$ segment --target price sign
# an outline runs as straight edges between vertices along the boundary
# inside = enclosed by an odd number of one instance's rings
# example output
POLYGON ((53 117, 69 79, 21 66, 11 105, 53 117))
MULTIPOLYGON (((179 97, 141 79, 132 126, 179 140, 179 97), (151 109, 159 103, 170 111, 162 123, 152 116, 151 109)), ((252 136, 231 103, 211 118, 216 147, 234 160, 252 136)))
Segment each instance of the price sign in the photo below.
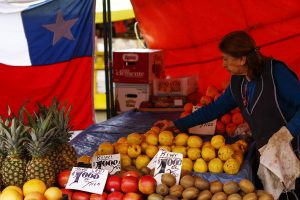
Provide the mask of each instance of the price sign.
POLYGON ((170 152, 164 151, 160 151, 162 152, 158 155, 155 167, 154 176, 157 182, 157 184, 161 184, 161 178, 162 174, 167 173, 169 173, 175 176, 176 180, 176 184, 179 184, 180 177, 181 173, 181 169, 182 165, 183 155, 179 153, 170 152))
POLYGON ((109 155, 101 155, 92 158, 92 168, 97 169, 99 169, 108 170, 109 174, 115 174, 116 172, 121 170, 120 154, 113 154, 109 155))
POLYGON ((159 149, 159 150, 156 154, 148 164, 147 166, 150 170, 154 168, 155 168, 158 156, 162 153, 160 152, 164 152, 166 150, 162 149, 159 149))
POLYGON ((105 184, 108 176, 108 172, 107 170, 97 169, 85 168, 73 167, 72 171, 65 189, 72 189, 84 191, 93 193, 102 194, 104 189, 105 184))
MULTIPOLYGON (((217 119, 214 120, 200 125, 195 126, 191 128, 189 128, 189 132, 194 134, 205 135, 214 135, 215 133, 217 119)), ((200 108, 201 107, 195 106, 193 106, 193 108, 192 112, 194 112, 200 108)))

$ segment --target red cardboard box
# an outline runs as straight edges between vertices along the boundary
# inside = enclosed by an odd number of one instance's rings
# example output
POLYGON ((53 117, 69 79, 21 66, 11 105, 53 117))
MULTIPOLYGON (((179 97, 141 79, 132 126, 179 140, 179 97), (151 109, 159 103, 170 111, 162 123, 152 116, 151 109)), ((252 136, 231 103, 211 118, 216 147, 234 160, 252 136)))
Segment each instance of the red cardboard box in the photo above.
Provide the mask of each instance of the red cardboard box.
POLYGON ((121 50, 113 52, 113 81, 117 83, 134 83, 143 84, 152 83, 154 78, 161 78, 164 73, 164 62, 163 53, 161 50, 147 49, 128 49, 126 50, 121 50))

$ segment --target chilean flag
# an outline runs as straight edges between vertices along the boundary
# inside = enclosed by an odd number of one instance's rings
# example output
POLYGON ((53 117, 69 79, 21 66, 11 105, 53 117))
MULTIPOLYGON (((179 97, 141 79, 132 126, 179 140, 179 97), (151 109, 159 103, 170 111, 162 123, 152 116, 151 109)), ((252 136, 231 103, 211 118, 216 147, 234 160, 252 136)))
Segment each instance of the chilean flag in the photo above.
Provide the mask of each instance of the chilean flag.
POLYGON ((25 106, 28 110, 32 111, 36 109, 36 101, 49 106, 54 96, 62 103, 66 102, 73 107, 70 116, 72 125, 74 130, 82 130, 94 122, 93 101, 93 57, 94 35, 94 0, 44 0, 34 4, 28 5, 24 5, 0 2, 0 83, 1 87, 0 108, 0 115, 7 115, 7 105, 9 105, 13 112, 17 112, 20 107, 25 101, 30 102, 25 106))

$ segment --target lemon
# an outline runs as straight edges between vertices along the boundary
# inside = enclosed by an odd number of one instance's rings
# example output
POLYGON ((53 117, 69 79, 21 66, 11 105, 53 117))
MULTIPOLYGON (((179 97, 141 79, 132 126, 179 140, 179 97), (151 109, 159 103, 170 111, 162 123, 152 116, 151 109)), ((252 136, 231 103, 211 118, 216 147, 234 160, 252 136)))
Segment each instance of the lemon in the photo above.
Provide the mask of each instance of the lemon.
POLYGON ((189 147, 200 148, 202 146, 203 140, 198 136, 190 136, 188 139, 187 144, 189 147))
POLYGON ((194 171, 199 173, 203 173, 207 172, 208 169, 207 164, 202 158, 199 158, 199 160, 198 158, 194 164, 193 169, 194 171))
POLYGON ((221 146, 225 145, 225 138, 221 135, 217 135, 213 136, 211 140, 211 144, 215 149, 219 149, 221 146))
POLYGON ((222 173, 223 171, 223 164, 222 160, 218 158, 215 158, 211 160, 208 165, 208 168, 211 173, 222 173))
POLYGON ((200 148, 189 148, 187 152, 188 157, 192 160, 196 160, 201 157, 201 152, 200 148))

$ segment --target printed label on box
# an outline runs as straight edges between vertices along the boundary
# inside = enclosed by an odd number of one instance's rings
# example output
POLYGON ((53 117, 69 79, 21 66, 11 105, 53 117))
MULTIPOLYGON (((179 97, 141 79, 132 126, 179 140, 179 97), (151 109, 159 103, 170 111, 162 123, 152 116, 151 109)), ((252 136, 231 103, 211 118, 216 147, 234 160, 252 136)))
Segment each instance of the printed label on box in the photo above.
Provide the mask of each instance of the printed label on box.
POLYGON ((65 189, 72 189, 84 191, 92 193, 102 194, 105 186, 108 175, 108 171, 106 170, 99 169, 85 168, 73 167, 72 171, 65 189))
POLYGON ((115 174, 116 172, 121 170, 120 154, 114 154, 110 155, 101 155, 92 158, 92 168, 95 169, 99 169, 108 170, 109 174, 115 174))
POLYGON ((154 174, 154 178, 156 179, 158 185, 161 184, 161 176, 165 173, 169 173, 176 177, 176 184, 179 184, 180 177, 181 173, 181 171, 183 156, 181 153, 177 153, 165 151, 161 151, 157 158, 154 174))
MULTIPOLYGON (((189 132, 192 133, 202 135, 214 135, 215 133, 217 119, 214 120, 200 125, 198 125, 189 129, 189 132)), ((200 108, 201 107, 195 106, 193 106, 193 108, 192 112, 194 112, 200 108)))

